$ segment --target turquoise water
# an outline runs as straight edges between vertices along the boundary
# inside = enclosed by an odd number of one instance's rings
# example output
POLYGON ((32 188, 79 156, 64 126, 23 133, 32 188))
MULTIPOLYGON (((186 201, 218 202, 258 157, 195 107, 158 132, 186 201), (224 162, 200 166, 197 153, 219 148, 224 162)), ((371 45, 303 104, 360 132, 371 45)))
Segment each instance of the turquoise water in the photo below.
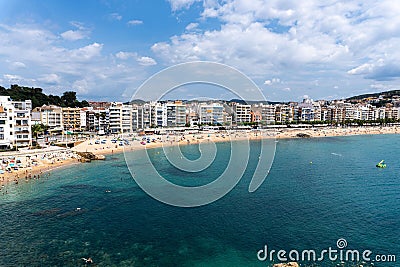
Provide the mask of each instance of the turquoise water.
MULTIPOLYGON (((83 266, 82 257, 92 257, 97 266, 269 266, 269 262, 258 262, 257 253, 266 243, 270 249, 308 249, 321 250, 331 247, 335 248, 338 238, 346 238, 349 248, 363 250, 368 249, 380 254, 397 254, 400 261, 400 164, 399 157, 400 135, 381 135, 287 140, 280 140, 277 144, 276 156, 270 174, 258 190, 252 194, 247 191, 258 158, 259 142, 251 142, 251 160, 244 176, 236 187, 223 198, 209 205, 195 208, 181 208, 169 206, 152 199, 139 188, 131 177, 122 154, 110 156, 106 161, 76 165, 55 171, 39 180, 7 186, 7 194, 3 195, 4 189, 0 192, 0 266, 83 266), (374 165, 384 158, 388 167, 384 169, 377 169, 374 165)), ((222 172, 228 161, 230 145, 225 143, 219 143, 217 159, 204 173, 188 174, 171 167, 158 148, 148 151, 158 170, 175 183, 185 185, 196 185, 208 183, 222 172)), ((182 147, 184 155, 194 160, 200 154, 196 145, 182 147)), ((308 266, 336 266, 337 262, 326 261, 308 266)), ((375 263, 375 266, 400 266, 399 263, 375 263)), ((147 171, 139 166, 135 175, 145 175, 147 171)))

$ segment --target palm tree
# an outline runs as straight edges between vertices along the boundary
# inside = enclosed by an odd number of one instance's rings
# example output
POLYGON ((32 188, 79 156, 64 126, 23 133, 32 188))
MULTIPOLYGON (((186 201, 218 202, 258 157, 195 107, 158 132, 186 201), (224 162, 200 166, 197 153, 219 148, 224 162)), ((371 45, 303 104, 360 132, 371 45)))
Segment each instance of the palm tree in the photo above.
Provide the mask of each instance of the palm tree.
POLYGON ((41 133, 42 133, 48 129, 48 126, 43 124, 44 123, 39 123, 41 124, 35 124, 31 126, 32 135, 36 137, 35 138, 36 144, 37 144, 38 135, 41 133))

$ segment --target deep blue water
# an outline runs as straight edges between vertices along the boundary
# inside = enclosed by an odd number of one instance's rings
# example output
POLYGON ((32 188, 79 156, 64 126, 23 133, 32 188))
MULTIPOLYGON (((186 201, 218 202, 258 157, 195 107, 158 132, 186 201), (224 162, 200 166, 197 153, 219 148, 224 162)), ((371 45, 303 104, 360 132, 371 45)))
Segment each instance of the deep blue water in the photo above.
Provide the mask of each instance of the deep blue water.
MULTIPOLYGON (((276 156, 270 174, 258 190, 252 194, 247 191, 258 158, 259 142, 252 142, 250 163, 243 178, 231 192, 216 202, 198 208, 182 208, 166 205, 151 198, 139 188, 131 177, 122 154, 109 156, 107 161, 76 165, 55 171, 39 180, 7 186, 8 194, 3 195, 4 189, 0 192, 0 266, 83 266, 82 257, 92 257, 97 266, 268 266, 270 262, 259 262, 256 253, 266 245, 273 250, 312 249, 318 251, 331 247, 336 248, 336 241, 340 238, 346 238, 349 249, 370 250, 378 254, 395 254, 400 262, 400 135, 380 135, 374 136, 334 137, 315 139, 280 140, 277 144, 276 156), (387 169, 378 169, 374 165, 382 159, 386 159, 387 169)), ((185 173, 174 168, 157 148, 148 151, 157 169, 175 183, 185 185, 196 185, 208 183, 222 172, 228 161, 230 147, 228 143, 219 143, 216 161, 202 173, 185 173)), ((183 154, 194 160, 199 155, 198 146, 182 146, 183 154)), ((146 169, 139 166, 135 171, 136 175, 146 175, 146 169)), ((400 266, 399 263, 375 263, 375 266, 400 266)), ((337 262, 333 263, 326 261, 317 266, 336 266, 337 262)))

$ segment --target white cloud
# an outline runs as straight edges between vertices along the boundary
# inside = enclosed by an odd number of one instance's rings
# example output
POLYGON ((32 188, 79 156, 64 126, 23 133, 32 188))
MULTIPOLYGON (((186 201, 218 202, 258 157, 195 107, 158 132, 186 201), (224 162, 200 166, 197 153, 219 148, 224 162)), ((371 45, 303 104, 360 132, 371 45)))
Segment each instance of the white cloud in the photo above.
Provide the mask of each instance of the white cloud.
POLYGON ((269 80, 265 80, 264 83, 264 85, 269 85, 281 83, 281 82, 280 78, 273 78, 269 80))
MULTIPOLYGON (((118 100, 127 101, 121 96, 125 89, 137 88, 144 79, 148 77, 145 66, 140 65, 137 61, 138 56, 135 52, 132 60, 120 64, 112 54, 105 54, 103 50, 104 44, 97 42, 91 42, 82 46, 72 48, 60 39, 60 35, 47 29, 43 26, 32 24, 20 24, 12 25, 0 24, 0 56, 6 64, 0 64, 0 75, 3 85, 12 84, 18 84, 43 88, 46 93, 60 94, 69 88, 77 91, 81 98, 86 99, 118 100), (24 65, 29 67, 23 68, 24 65)), ((143 58, 142 63, 147 61, 143 58)))
POLYGON ((188 31, 190 31, 196 29, 199 25, 199 23, 191 23, 187 25, 185 29, 188 31))
POLYGON ((138 56, 137 55, 136 53, 129 52, 125 52, 121 51, 115 54, 117 55, 115 55, 118 59, 125 60, 130 58, 134 58, 138 56))
POLYGON ((196 2, 200 2, 200 0, 168 0, 169 4, 170 3, 172 11, 177 11, 181 9, 187 9, 196 2))
POLYGON ((366 63, 359 66, 348 71, 347 73, 352 75, 367 74, 371 73, 375 67, 375 65, 374 64, 366 63))
POLYGON ((118 21, 122 20, 122 15, 121 15, 118 13, 111 13, 110 15, 109 13, 109 18, 110 20, 114 20, 118 21))
POLYGON ((4 79, 5 79, 9 82, 13 83, 16 82, 23 80, 23 78, 22 77, 18 75, 9 74, 5 74, 3 75, 4 79))
POLYGON ((149 66, 156 65, 157 63, 153 58, 145 56, 139 56, 137 53, 133 52, 125 52, 121 51, 115 54, 116 58, 120 59, 121 60, 135 59, 139 65, 144 66, 149 66))
POLYGON ((143 24, 143 21, 141 20, 129 20, 127 24, 131 26, 139 25, 143 24))
POLYGON ((67 40, 74 41, 78 40, 83 39, 86 37, 84 33, 80 31, 77 31, 69 30, 62 33, 61 34, 62 37, 67 40))
POLYGON ((42 75, 39 79, 38 77, 38 81, 42 82, 46 84, 59 84, 61 82, 61 78, 57 74, 51 73, 53 74, 48 74, 42 75))
MULTIPOLYGON (((192 25, 182 34, 171 36, 169 40, 157 42, 152 47, 152 51, 159 57, 170 64, 195 60, 210 60, 228 64, 238 68, 260 83, 267 85, 274 83, 272 79, 266 80, 261 78, 272 74, 281 76, 291 88, 303 89, 313 85, 313 93, 331 88, 340 80, 348 84, 339 88, 336 94, 346 90, 360 90, 370 85, 366 79, 382 81, 395 81, 400 87, 400 34, 398 30, 400 26, 400 5, 396 2, 384 0, 378 2, 370 0, 330 1, 323 4, 316 0, 305 1, 256 0, 252 1, 240 0, 212 1, 203 1, 203 8, 194 31, 190 31, 192 25), (210 18, 220 22, 214 29, 204 30, 203 22, 207 23, 210 18)), ((174 1, 170 0, 172 11, 190 8, 195 1, 174 1)))
POLYGON ((71 51, 70 54, 72 57, 78 60, 90 60, 97 56, 99 56, 101 52, 103 45, 104 44, 94 43, 78 49, 76 49, 71 51))
POLYGON ((23 62, 15 61, 17 62, 12 62, 11 65, 12 69, 22 69, 26 68, 26 66, 23 62))
POLYGON ((138 63, 143 66, 149 66, 158 64, 156 62, 156 61, 152 58, 144 56, 140 57, 137 60, 138 63))
POLYGON ((73 83, 72 88, 79 94, 87 94, 89 90, 89 85, 87 80, 83 79, 82 80, 78 80, 73 83))
POLYGON ((90 32, 83 24, 79 22, 74 21, 69 23, 76 28, 78 29, 74 30, 68 30, 60 34, 63 39, 70 41, 74 41, 88 38, 90 33, 90 32))
POLYGON ((270 80, 265 80, 264 83, 264 85, 272 85, 272 81, 270 80))

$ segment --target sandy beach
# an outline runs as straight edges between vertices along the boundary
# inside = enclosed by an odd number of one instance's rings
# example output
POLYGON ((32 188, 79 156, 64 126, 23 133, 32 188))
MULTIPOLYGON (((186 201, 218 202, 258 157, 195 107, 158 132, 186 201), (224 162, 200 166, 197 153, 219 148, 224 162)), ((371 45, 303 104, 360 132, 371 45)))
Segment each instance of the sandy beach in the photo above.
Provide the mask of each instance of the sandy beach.
POLYGON ((19 153, 15 152, 0 156, 2 160, 1 164, 3 173, 0 176, 0 185, 3 186, 8 183, 15 183, 17 184, 23 180, 28 181, 34 179, 34 180, 39 179, 45 175, 49 175, 49 172, 58 168, 79 162, 79 157, 71 151, 67 149, 63 149, 61 150, 42 150, 32 151, 32 153, 19 153))
POLYGON ((129 144, 124 143, 120 145, 121 141, 111 142, 116 137, 102 137, 92 140, 88 140, 71 149, 73 151, 88 152, 105 155, 115 153, 120 153, 126 150, 132 150, 154 148, 169 145, 174 145, 195 144, 206 141, 219 142, 224 142, 249 139, 250 140, 265 138, 274 138, 278 139, 291 138, 298 138, 297 134, 305 134, 312 138, 338 136, 364 135, 373 134, 396 134, 400 133, 400 127, 358 127, 356 128, 320 128, 300 129, 292 128, 275 130, 247 131, 227 131, 203 133, 189 134, 163 135, 148 135, 144 137, 138 136, 128 136, 120 139, 125 139, 129 141, 129 144), (96 140, 101 143, 96 145, 96 140), (150 139, 150 143, 146 142, 150 139), (102 145, 101 141, 105 142, 102 145))
POLYGON ((311 138, 338 136, 364 135, 369 134, 396 134, 400 133, 400 127, 393 127, 365 127, 343 128, 320 128, 300 129, 296 128, 278 129, 274 129, 251 131, 228 131, 184 134, 166 135, 156 135, 138 136, 135 134, 126 135, 118 137, 99 137, 85 141, 71 149, 60 148, 53 150, 43 150, 8 153, 1 153, 2 167, 3 172, 0 176, 0 184, 3 188, 6 183, 18 183, 25 180, 27 182, 32 179, 39 179, 44 175, 48 175, 51 170, 72 164, 79 164, 81 157, 74 152, 90 152, 96 155, 107 155, 129 151, 154 148, 163 146, 197 144, 200 142, 224 142, 244 140, 248 139, 253 140, 264 138, 274 138, 278 139, 291 138, 298 138, 299 133, 311 138), (10 163, 19 168, 10 168, 10 163))

